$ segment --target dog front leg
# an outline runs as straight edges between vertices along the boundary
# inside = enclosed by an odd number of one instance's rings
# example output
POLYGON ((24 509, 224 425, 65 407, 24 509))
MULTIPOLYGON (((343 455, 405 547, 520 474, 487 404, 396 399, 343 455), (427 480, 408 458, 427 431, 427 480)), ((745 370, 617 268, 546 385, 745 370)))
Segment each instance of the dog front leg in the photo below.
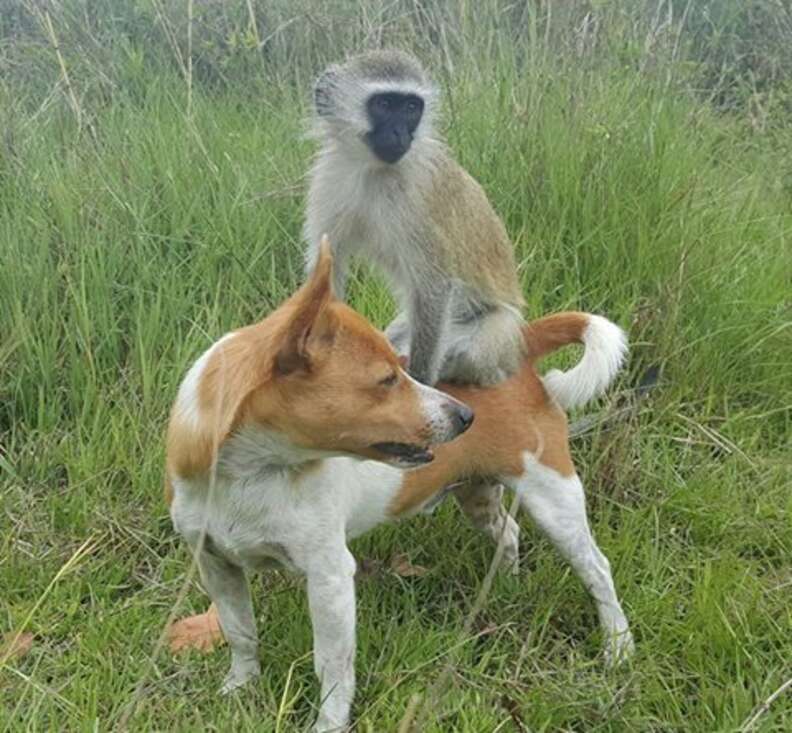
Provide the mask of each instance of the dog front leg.
POLYGON ((318 733, 346 730, 355 687, 354 659, 355 655, 355 589, 354 584, 355 560, 345 545, 339 555, 325 556, 326 563, 319 567, 312 567, 307 574, 307 590, 314 637, 314 666, 321 685, 321 700, 318 718, 314 730, 318 733))
POLYGON ((217 608, 220 625, 224 635, 230 647, 232 658, 231 667, 220 690, 220 694, 226 694, 243 685, 260 674, 260 666, 258 658, 258 642, 251 598, 247 580, 242 569, 203 549, 198 556, 198 564, 203 585, 217 608))

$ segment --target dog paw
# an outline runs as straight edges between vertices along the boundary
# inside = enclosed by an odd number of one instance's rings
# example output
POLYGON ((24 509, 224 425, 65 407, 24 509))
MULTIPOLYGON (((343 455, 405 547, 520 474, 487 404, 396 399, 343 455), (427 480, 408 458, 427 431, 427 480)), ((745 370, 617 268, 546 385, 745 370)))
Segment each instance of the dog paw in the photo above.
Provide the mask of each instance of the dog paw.
POLYGON ((606 666, 612 668, 617 666, 624 662, 632 656, 635 650, 635 644, 631 633, 628 629, 620 633, 614 633, 606 642, 604 653, 606 666))
POLYGON ((259 676, 260 672, 258 664, 254 665, 249 665, 242 668, 232 668, 226 676, 218 693, 222 696, 226 696, 244 686, 259 676))
POLYGON ((510 575, 515 576, 519 575, 520 571, 519 551, 513 546, 506 545, 498 567, 497 572, 502 575, 510 575))
POLYGON ((520 565, 519 558, 517 557, 510 561, 504 559, 501 568, 502 571, 507 573, 512 576, 519 576, 520 572, 520 565))
POLYGON ((312 729, 312 733, 343 733, 349 730, 349 724, 335 721, 328 718, 320 718, 314 725, 312 729))

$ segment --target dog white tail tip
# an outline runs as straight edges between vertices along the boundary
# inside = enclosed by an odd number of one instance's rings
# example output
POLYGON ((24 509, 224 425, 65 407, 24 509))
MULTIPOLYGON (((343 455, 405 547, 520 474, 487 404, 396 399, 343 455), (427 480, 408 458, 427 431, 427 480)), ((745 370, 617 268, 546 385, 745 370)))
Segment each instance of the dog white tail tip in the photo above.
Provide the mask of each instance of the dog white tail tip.
POLYGON ((596 315, 589 315, 587 325, 582 336, 585 351, 581 360, 569 371, 552 370, 542 378, 546 389, 564 409, 568 409, 581 406, 603 393, 612 382, 624 363, 628 350, 627 336, 622 329, 604 317, 596 315))

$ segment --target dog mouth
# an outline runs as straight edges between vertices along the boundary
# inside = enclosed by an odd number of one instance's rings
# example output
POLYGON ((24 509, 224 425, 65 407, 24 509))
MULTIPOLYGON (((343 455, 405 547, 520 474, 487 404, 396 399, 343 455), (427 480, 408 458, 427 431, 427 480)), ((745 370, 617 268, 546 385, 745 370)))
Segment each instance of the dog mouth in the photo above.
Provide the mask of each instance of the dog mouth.
POLYGON ((430 462, 434 459, 434 455, 428 447, 422 446, 416 444, 393 442, 382 442, 371 445, 371 447, 388 458, 387 462, 402 467, 412 467, 426 464, 430 462))

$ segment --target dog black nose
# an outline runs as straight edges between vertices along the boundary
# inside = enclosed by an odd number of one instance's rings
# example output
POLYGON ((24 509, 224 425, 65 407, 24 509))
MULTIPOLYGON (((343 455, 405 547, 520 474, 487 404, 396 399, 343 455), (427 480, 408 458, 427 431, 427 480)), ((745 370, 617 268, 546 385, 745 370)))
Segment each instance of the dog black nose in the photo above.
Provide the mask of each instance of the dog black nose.
POLYGON ((473 422, 474 418, 474 411, 464 404, 461 404, 456 407, 453 418, 454 426, 457 434, 461 434, 467 430, 473 422))

